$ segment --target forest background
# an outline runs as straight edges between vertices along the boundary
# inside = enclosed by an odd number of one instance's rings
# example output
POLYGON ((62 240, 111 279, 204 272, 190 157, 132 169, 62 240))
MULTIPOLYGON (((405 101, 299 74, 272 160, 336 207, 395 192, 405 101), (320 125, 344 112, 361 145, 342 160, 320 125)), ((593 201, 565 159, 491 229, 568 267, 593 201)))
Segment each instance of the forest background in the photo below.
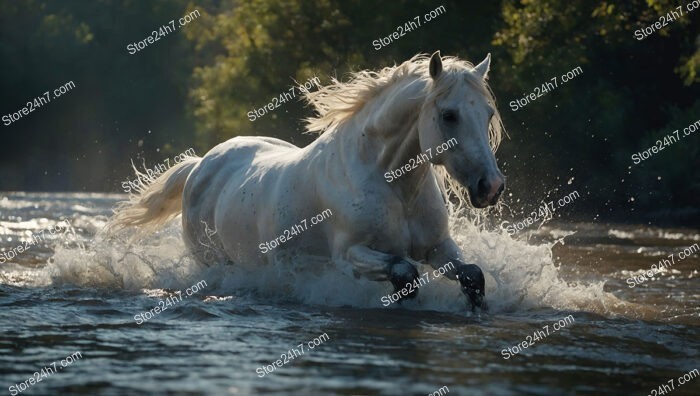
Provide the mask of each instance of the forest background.
POLYGON ((493 58, 490 79, 508 134, 496 155, 509 183, 505 201, 512 210, 526 213, 542 203, 577 190, 582 197, 566 209, 571 216, 587 220, 640 220, 658 223, 700 223, 699 131, 635 166, 630 156, 655 144, 657 140, 700 119, 700 10, 688 14, 685 1, 651 0, 606 1, 574 0, 469 1, 251 0, 153 1, 123 0, 76 1, 2 0, 0 4, 0 114, 14 113, 35 98, 72 80, 76 88, 7 126, 1 123, 0 190, 123 192, 121 183, 132 178, 131 162, 147 169, 192 147, 200 155, 222 141, 237 135, 271 135, 304 147, 315 137, 304 133, 302 119, 313 114, 301 100, 293 100, 252 123, 246 113, 263 106, 295 84, 317 77, 326 85, 332 75, 342 79, 351 71, 379 68, 399 63, 418 53, 440 52, 479 63, 489 51, 493 58), (508 104, 578 66, 581 75, 514 112, 508 104), (195 10, 200 16, 132 55, 127 46, 195 10), (445 12, 378 50, 372 43, 442 5, 445 12), (643 40, 636 39, 634 31, 649 26, 681 5, 684 14, 643 40))

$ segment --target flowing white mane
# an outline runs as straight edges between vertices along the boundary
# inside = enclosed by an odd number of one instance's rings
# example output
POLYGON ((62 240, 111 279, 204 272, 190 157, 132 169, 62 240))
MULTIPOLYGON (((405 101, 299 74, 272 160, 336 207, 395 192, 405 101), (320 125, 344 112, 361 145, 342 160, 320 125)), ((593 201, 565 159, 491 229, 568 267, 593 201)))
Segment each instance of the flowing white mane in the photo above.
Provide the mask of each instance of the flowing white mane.
MULTIPOLYGON (((407 84, 419 79, 426 80, 426 87, 434 87, 428 71, 430 54, 419 54, 397 66, 386 67, 378 71, 362 71, 351 73, 348 81, 344 83, 332 77, 331 83, 313 92, 306 93, 305 98, 314 108, 318 115, 306 119, 307 131, 319 133, 338 128, 348 121, 370 101, 385 89, 395 84, 407 84)), ((447 92, 462 79, 474 87, 482 94, 495 110, 489 126, 489 137, 491 148, 495 152, 502 139, 504 129, 500 114, 495 103, 495 96, 486 82, 475 73, 471 73, 474 67, 472 63, 453 57, 441 57, 444 70, 437 82, 438 86, 426 93, 425 101, 430 101, 447 92)), ((443 166, 434 166, 434 173, 450 211, 458 211, 467 206, 468 198, 466 189, 450 176, 443 166), (455 199, 457 206, 451 205, 455 199)))
MULTIPOLYGON (((317 116, 306 119, 308 132, 324 133, 324 131, 337 128, 346 122, 368 102, 389 86, 399 83, 405 83, 418 79, 430 80, 428 72, 428 67, 430 56, 426 54, 419 54, 397 66, 386 67, 378 71, 362 71, 351 73, 349 81, 343 82, 332 77, 331 84, 323 87, 316 91, 306 93, 305 98, 315 109, 317 116)), ((495 150, 500 143, 504 130, 500 115, 495 104, 495 96, 486 82, 470 71, 474 68, 473 64, 455 57, 443 57, 442 60, 445 70, 444 76, 439 79, 439 86, 425 99, 440 95, 447 91, 456 83, 459 78, 463 78, 485 96, 496 110, 490 124, 489 131, 491 146, 495 150)))

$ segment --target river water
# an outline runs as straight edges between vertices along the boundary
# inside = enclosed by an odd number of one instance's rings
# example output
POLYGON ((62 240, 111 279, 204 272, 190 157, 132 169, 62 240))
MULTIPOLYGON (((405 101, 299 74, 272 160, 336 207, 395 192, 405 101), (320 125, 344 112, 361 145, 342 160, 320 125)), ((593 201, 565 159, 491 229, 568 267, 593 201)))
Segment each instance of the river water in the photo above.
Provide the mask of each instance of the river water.
POLYGON ((177 220, 143 242, 106 238, 99 232, 121 195, 68 193, 64 194, 0 193, 0 386, 10 394, 47 395, 87 394, 92 395, 172 394, 386 395, 440 394, 447 395, 655 395, 672 387, 673 395, 700 395, 699 362, 700 317, 699 230, 596 223, 548 223, 534 231, 524 230, 512 237, 505 231, 487 232, 464 220, 453 220, 452 231, 470 261, 481 265, 486 274, 488 313, 470 313, 455 283, 430 275, 415 301, 383 307, 380 298, 391 291, 390 285, 357 281, 331 269, 317 258, 280 258, 279 264, 253 273, 232 266, 200 267, 185 252, 177 220), (662 259, 675 260, 650 278, 645 273, 662 259))

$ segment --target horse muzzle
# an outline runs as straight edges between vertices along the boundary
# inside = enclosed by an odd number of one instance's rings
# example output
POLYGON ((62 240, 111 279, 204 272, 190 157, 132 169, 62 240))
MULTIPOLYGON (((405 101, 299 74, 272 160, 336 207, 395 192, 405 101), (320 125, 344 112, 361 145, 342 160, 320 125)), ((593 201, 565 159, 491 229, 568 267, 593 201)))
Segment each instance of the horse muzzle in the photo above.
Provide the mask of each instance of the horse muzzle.
POLYGON ((469 192, 470 200, 473 206, 477 208, 486 208, 484 207, 495 205, 500 197, 505 188, 505 182, 504 177, 498 172, 479 178, 474 187, 470 184, 468 188, 469 192))

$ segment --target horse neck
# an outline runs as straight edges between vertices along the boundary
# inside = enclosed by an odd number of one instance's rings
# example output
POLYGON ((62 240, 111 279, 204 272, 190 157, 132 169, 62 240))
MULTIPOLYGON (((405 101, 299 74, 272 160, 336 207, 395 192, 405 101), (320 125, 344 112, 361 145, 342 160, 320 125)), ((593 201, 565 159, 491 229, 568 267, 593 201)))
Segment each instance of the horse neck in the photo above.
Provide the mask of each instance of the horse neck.
MULTIPOLYGON (((414 75, 389 87, 369 102, 345 124, 343 130, 337 130, 335 138, 343 149, 344 155, 358 155, 365 162, 374 162, 380 175, 403 166, 411 159, 415 159, 421 151, 418 132, 418 121, 420 112, 426 97, 425 90, 426 81, 414 75)), ((391 183, 399 187, 399 193, 407 202, 412 201, 420 185, 431 172, 430 163, 424 162, 417 167, 391 183)))

